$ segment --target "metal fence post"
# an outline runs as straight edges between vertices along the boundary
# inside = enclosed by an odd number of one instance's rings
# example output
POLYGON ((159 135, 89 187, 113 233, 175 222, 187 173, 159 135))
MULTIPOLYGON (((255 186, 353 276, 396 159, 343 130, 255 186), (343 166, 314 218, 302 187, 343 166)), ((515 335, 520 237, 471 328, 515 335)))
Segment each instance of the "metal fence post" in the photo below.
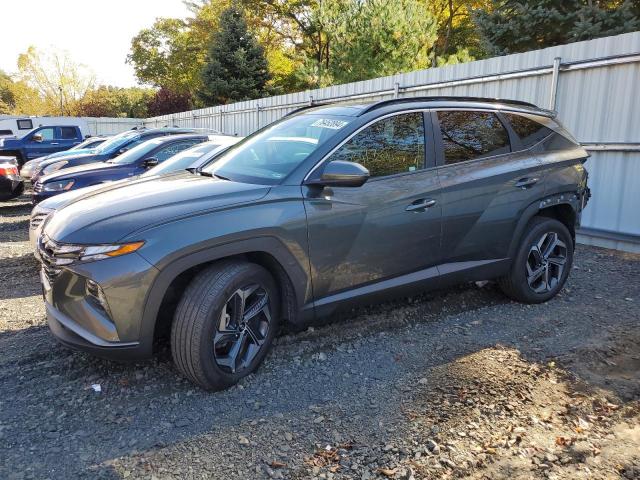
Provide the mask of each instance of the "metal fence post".
POLYGON ((555 110, 556 106, 557 92, 561 59, 561 57, 556 57, 553 62, 553 66, 551 82, 550 91, 549 103, 548 108, 551 110, 555 110))
POLYGON ((256 119, 258 130, 260 127, 260 106, 257 102, 256 107, 256 119))

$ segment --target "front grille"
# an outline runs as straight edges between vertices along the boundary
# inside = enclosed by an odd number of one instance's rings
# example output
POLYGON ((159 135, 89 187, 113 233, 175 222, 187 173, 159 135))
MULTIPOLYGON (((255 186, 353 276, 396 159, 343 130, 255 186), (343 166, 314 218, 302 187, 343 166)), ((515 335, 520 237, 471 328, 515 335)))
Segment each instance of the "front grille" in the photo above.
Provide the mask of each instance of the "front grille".
POLYGON ((47 276, 48 279, 50 284, 59 276, 62 270, 49 265, 43 262, 42 265, 42 269, 43 273, 47 276))
POLYGON ((45 274, 51 283, 63 270, 59 266, 70 263, 69 259, 57 258, 57 253, 59 246, 56 242, 48 238, 45 234, 39 236, 37 248, 38 248, 38 255, 41 261, 44 274, 45 274))
POLYGON ((37 229, 42 223, 46 218, 50 212, 39 212, 34 214, 33 214, 30 219, 30 229, 33 230, 37 229))
POLYGON ((33 188, 34 192, 38 193, 42 192, 43 188, 42 182, 37 181, 33 188))

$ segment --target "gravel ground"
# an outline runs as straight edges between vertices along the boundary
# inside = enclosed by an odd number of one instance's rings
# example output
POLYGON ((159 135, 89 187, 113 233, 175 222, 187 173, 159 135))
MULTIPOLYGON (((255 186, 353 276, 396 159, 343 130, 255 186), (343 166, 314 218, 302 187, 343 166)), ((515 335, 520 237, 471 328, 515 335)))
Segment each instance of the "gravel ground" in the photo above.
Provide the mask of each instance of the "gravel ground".
POLYGON ((260 371, 229 390, 213 394, 204 392, 178 377, 166 348, 148 362, 132 365, 111 363, 60 347, 47 331, 35 263, 27 239, 29 206, 24 198, 0 205, 0 478, 272 478, 305 479, 537 478, 578 479, 640 478, 640 256, 579 245, 568 286, 556 299, 544 305, 527 306, 507 301, 491 283, 483 287, 470 285, 358 310, 331 324, 280 337, 260 371))

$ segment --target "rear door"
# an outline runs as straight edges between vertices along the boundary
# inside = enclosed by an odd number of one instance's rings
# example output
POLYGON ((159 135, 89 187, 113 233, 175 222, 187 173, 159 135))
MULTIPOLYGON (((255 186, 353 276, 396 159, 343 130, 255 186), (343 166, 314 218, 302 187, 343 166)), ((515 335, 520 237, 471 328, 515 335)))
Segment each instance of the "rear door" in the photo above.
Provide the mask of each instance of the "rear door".
POLYGON ((505 258, 518 220, 523 210, 534 201, 544 196, 541 167, 539 160, 530 151, 522 151, 521 142, 504 116, 498 112, 477 110, 441 110, 433 113, 432 117, 438 153, 438 170, 443 196, 443 260, 446 265, 441 268, 441 273, 475 265, 456 262, 482 261, 505 258))
POLYGON ((81 141, 79 137, 79 128, 72 126, 61 126, 56 128, 56 137, 54 141, 54 145, 57 145, 58 151, 66 150, 74 146, 79 144, 81 141))
POLYGON ((328 161, 340 160, 360 163, 370 171, 370 179, 360 187, 330 187, 302 186, 308 225, 310 258, 316 309, 325 306, 370 293, 384 280, 393 280, 398 286, 421 276, 438 275, 435 266, 439 259, 440 247, 441 213, 439 185, 435 166, 432 133, 429 124, 425 130, 423 111, 397 113, 377 120, 358 132, 329 156, 328 161), (413 273, 411 278, 400 278, 413 273))

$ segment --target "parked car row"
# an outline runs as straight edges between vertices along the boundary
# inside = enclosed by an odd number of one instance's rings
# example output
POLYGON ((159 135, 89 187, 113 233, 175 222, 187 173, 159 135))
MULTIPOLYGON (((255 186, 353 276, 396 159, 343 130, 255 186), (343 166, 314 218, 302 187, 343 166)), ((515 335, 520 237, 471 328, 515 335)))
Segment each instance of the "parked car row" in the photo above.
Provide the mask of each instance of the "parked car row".
MULTIPOLYGON (((35 206, 32 222, 49 326, 61 343, 105 357, 121 360, 149 357, 158 339, 168 336, 176 368, 187 378, 206 389, 224 389, 259 368, 282 324, 300 328, 339 309, 464 281, 496 279, 507 296, 524 303, 540 303, 558 294, 571 270, 576 228, 590 194, 583 164, 589 155, 555 119, 554 113, 524 102, 450 97, 426 97, 357 104, 315 106, 298 110, 218 153, 199 167, 182 169, 187 162, 173 156, 181 171, 137 174, 160 162, 159 153, 170 144, 200 139, 193 131, 145 142, 116 157, 100 156, 100 167, 72 168, 73 160, 36 181, 36 194, 67 191, 118 170, 134 177, 58 195, 35 206)), ((142 133, 138 132, 105 141, 115 147, 142 133)))
MULTIPOLYGON (((81 188, 74 183, 73 187, 59 195, 52 196, 41 202, 37 202, 31 213, 29 238, 34 248, 37 248, 37 241, 45 218, 56 210, 83 196, 91 194, 105 188, 110 188, 122 182, 138 177, 128 175, 131 170, 136 169, 143 173, 138 176, 146 178, 189 169, 196 169, 210 162, 220 153, 230 146, 240 141, 242 137, 215 135, 213 140, 208 140, 181 151, 147 170, 136 166, 136 161, 132 166, 124 161, 122 166, 118 162, 104 164, 98 163, 80 167, 75 167, 69 170, 80 169, 81 173, 86 173, 88 177, 93 178, 99 177, 101 181, 92 185, 81 188), (115 171, 108 171, 106 177, 100 177, 104 170, 110 170, 111 168, 115 171), (105 178, 111 178, 110 182, 105 178)), ((156 147, 155 159, 158 160, 158 143, 165 143, 164 147, 172 147, 174 143, 183 141, 187 135, 175 135, 177 136, 150 140, 142 144, 121 156, 116 158, 117 161, 130 153, 140 157, 137 163, 144 165, 146 159, 152 158, 145 154, 139 155, 140 152, 145 151, 149 148, 156 147)), ((64 170, 58 173, 64 174, 64 170)))

